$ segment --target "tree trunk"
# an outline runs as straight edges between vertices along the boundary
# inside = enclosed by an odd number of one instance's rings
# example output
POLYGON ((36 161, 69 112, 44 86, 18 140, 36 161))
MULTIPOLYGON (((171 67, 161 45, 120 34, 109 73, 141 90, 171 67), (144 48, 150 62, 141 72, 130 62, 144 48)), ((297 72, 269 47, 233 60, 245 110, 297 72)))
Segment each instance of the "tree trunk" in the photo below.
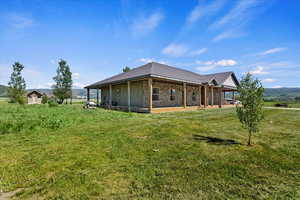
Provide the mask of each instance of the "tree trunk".
POLYGON ((251 146, 251 139, 252 133, 253 132, 249 131, 248 144, 248 146, 251 146))

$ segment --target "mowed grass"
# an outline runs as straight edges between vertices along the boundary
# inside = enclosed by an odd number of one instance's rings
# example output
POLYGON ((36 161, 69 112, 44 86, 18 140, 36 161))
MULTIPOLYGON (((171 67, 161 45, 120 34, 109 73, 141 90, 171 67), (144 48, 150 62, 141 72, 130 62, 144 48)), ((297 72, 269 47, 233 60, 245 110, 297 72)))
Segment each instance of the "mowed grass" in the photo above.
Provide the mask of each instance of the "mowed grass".
POLYGON ((241 126, 236 117, 234 109, 223 109, 157 114, 143 114, 119 112, 100 109, 92 110, 84 110, 78 105, 66 105, 52 108, 42 105, 21 106, 4 103, 0 103, 0 123, 20 125, 6 125, 0 137, 0 191, 6 192, 13 191, 19 191, 14 198, 21 199, 300 199, 300 111, 270 110, 265 110, 265 119, 263 123, 261 132, 254 136, 253 141, 255 145, 251 147, 246 147, 247 133, 241 126))

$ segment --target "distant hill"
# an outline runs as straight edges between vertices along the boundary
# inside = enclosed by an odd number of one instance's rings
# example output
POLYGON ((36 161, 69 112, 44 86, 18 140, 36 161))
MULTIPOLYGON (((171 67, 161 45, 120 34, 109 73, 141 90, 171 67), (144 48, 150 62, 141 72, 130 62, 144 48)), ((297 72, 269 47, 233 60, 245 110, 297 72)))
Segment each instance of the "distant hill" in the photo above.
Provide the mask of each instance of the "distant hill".
POLYGON ((297 97, 300 97, 300 88, 265 88, 265 93, 264 95, 265 99, 283 100, 294 100, 296 96, 297 97))
POLYGON ((0 86, 0 97, 6 97, 7 95, 7 86, 1 85, 0 86))

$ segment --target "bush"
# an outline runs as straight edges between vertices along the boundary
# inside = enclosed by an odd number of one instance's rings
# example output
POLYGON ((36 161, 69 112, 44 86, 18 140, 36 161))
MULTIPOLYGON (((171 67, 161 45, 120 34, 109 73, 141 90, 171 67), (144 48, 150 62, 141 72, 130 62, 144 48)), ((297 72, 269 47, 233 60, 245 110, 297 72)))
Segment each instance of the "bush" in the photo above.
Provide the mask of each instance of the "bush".
POLYGON ((42 97, 42 99, 41 103, 44 104, 48 103, 48 96, 44 93, 42 97))
POLYGON ((48 102, 49 107, 57 107, 58 105, 58 104, 54 99, 50 99, 48 102))

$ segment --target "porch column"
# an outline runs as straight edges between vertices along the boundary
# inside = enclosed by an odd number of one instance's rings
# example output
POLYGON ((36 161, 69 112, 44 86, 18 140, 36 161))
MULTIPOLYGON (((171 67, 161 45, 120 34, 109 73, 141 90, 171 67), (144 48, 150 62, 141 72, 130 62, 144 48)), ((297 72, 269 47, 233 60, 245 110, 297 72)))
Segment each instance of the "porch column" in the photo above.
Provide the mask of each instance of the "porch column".
POLYGON ((153 108, 152 103, 152 89, 153 91, 152 86, 152 78, 149 78, 148 81, 149 95, 148 101, 149 107, 149 111, 151 114, 152 110, 152 106, 153 108))
POLYGON ((222 108, 222 103, 223 105, 222 100, 222 88, 223 87, 219 88, 219 108, 222 108))
POLYGON ((233 90, 232 94, 232 98, 235 102, 235 92, 233 90))
POLYGON ((213 86, 211 88, 211 106, 215 105, 214 104, 214 99, 213 86))
POLYGON ((187 101, 186 88, 186 83, 183 83, 183 105, 185 109, 187 105, 187 101))
POLYGON ((128 91, 128 110, 130 113, 131 109, 131 99, 130 86, 130 81, 127 81, 127 85, 128 89, 127 87, 128 91))
POLYGON ((113 85, 109 84, 109 106, 111 109, 112 105, 112 86, 113 85))
POLYGON ((99 88, 97 88, 97 106, 99 106, 99 88))
POLYGON ((208 107, 207 106, 207 87, 205 84, 204 89, 204 108, 208 107))
POLYGON ((87 100, 89 103, 90 99, 90 88, 87 88, 87 100))
POLYGON ((201 91, 202 87, 203 86, 199 85, 199 106, 201 107, 202 106, 201 103, 201 91))

